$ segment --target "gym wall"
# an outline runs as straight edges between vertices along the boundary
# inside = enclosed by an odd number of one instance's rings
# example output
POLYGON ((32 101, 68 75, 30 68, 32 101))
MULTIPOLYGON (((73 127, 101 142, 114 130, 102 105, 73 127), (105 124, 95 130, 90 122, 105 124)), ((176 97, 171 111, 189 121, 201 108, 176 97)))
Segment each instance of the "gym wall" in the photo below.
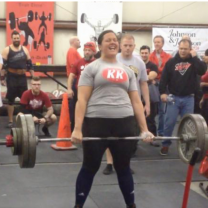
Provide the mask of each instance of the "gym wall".
MULTIPOLYGON (((185 24, 203 24, 207 24, 208 14, 207 12, 208 8, 208 2, 123 2, 123 22, 128 23, 146 23, 152 25, 155 23, 167 23, 174 24, 172 23, 185 24)), ((54 29, 54 64, 59 65, 65 64, 66 54, 69 47, 69 40, 70 36, 76 35, 76 30, 64 30, 54 29)), ((76 21, 77 19, 77 2, 61 2, 57 1, 59 2, 55 2, 55 20, 76 21)), ((142 31, 138 30, 130 32, 135 36, 136 42, 136 52, 140 52, 139 51, 140 46, 146 44, 152 47, 152 35, 151 31, 142 31)), ((5 28, 1 27, 0 30, 0 50, 1 52, 5 46, 6 48, 6 32, 5 28)), ((0 19, 5 19, 6 13, 6 2, 0 2, 0 19)))

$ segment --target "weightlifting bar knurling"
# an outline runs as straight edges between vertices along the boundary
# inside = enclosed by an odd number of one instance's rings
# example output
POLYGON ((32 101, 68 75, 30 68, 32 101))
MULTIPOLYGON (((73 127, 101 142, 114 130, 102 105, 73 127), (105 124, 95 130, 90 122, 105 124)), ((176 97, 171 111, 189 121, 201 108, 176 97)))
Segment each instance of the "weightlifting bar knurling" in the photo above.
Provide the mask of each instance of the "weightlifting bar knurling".
MULTIPOLYGON (((145 138, 141 137, 101 137, 83 137, 82 141, 91 141, 108 140, 142 140, 145 138)), ((39 139, 36 135, 36 138, 37 144, 41 142, 53 142, 72 141, 72 139, 70 138, 49 138, 39 139)), ((188 139, 185 139, 181 137, 154 137, 153 140, 184 140, 184 142, 189 141, 195 141, 196 139, 196 137, 188 137, 188 139)), ((5 140, 1 140, 0 143, 0 147, 1 145, 5 145, 9 147, 11 147, 12 146, 8 146, 8 142, 5 140)))
MULTIPOLYGON (((91 141, 108 140, 142 140, 145 138, 141 137, 101 137, 83 137, 82 141, 91 141)), ((40 139, 37 137, 36 136, 37 143, 42 142, 51 142, 72 141, 72 139, 70 138, 48 138, 40 139)), ((154 137, 153 140, 184 140, 183 138, 179 137, 154 137)), ((1 140, 0 143, 0 145, 7 145, 7 141, 3 140, 1 140)), ((196 137, 190 137, 189 136, 188 141, 195 141, 196 139, 196 137)))
MULTIPOLYGON (((103 138, 97 137, 83 137, 82 141, 92 141, 96 140, 94 141, 105 140, 142 140, 145 138, 141 137, 101 137, 103 138)), ((47 138, 41 139, 37 138, 37 143, 42 142, 48 142, 65 141, 72 141, 72 139, 70 138, 47 138)), ((153 140, 168 140, 166 139, 173 140, 183 140, 183 138, 179 137, 154 137, 153 140)), ((194 142, 196 139, 196 137, 189 137, 189 141, 193 140, 194 142)))

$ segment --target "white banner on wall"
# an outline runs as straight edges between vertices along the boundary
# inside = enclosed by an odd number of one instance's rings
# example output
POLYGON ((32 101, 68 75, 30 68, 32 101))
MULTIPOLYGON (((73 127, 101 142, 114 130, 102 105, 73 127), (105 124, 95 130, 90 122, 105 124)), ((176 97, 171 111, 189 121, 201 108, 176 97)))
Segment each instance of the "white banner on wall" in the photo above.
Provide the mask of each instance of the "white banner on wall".
POLYGON ((94 41, 96 42, 100 33, 105 30, 110 29, 117 33, 122 31, 122 2, 78 2, 78 15, 77 26, 78 30, 77 32, 79 38, 80 38, 82 49, 84 44, 85 43, 89 41, 94 41))
MULTIPOLYGON (((187 35, 191 38, 192 44, 192 48, 197 51, 198 54, 200 55, 204 55, 204 52, 207 48, 208 50, 208 29, 196 28, 159 28, 153 27, 152 35, 152 39, 157 35, 159 35, 163 36, 165 40, 165 44, 164 45, 163 50, 169 53, 171 53, 176 50, 178 50, 178 44, 181 39, 183 35, 187 35)), ((153 50, 154 48, 154 43, 153 45, 153 50)))

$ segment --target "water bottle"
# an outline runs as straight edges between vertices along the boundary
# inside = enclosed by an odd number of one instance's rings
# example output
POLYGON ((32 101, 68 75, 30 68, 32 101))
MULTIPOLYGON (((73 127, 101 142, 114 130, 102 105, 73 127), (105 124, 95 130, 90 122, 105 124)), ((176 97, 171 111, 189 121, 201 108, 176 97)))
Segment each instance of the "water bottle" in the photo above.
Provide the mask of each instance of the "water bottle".
POLYGON ((167 102, 174 104, 175 102, 175 101, 172 94, 169 94, 167 97, 167 102))

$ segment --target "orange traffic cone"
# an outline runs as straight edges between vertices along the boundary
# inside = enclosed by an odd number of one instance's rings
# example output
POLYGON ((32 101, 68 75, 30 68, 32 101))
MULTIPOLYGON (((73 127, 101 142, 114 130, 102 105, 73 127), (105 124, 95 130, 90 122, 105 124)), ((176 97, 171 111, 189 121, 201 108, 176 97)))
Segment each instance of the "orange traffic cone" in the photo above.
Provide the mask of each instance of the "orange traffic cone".
MULTIPOLYGON (((68 97, 67 93, 64 93, 63 95, 63 99, 61 109, 60 121, 59 122, 58 133, 57 137, 60 138, 70 138, 71 136, 70 116, 69 114, 68 97)), ((59 141, 61 142, 56 142, 56 144, 52 144, 51 147, 56 150, 72 150, 77 149, 77 147, 73 145, 70 141, 59 141)))

